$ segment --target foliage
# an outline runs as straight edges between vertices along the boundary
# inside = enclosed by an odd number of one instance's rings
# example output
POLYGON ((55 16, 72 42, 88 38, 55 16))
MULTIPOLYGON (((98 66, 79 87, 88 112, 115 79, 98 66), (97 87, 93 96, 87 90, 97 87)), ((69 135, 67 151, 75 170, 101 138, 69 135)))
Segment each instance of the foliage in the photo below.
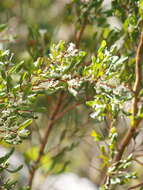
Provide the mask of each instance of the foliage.
MULTIPOLYGON (((22 167, 22 165, 17 168, 13 170, 9 169, 8 166, 9 168, 9 163, 7 162, 9 158, 13 153, 14 152, 14 148, 12 149, 11 150, 11 151, 6 154, 2 157, 0 157, 0 173, 3 173, 1 172, 6 171, 10 173, 15 173, 19 171, 22 167)), ((15 189, 16 181, 11 181, 10 179, 6 179, 4 183, 2 181, 1 188, 3 190, 3 189, 10 190, 15 189)), ((1 181, 3 180, 1 175, 1 181)))

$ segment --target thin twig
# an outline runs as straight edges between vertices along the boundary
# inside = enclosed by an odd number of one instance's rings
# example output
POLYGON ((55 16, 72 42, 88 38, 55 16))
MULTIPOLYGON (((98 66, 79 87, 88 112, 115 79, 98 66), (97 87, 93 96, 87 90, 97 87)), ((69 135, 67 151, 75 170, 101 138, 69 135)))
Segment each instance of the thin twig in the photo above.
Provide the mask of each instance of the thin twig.
POLYGON ((133 160, 135 161, 142 166, 143 166, 143 162, 142 162, 139 160, 135 158, 133 160))
POLYGON ((128 190, 136 189, 137 188, 143 186, 143 182, 139 184, 138 184, 127 189, 128 190))
POLYGON ((83 104, 87 101, 91 100, 91 97, 88 98, 82 102, 78 102, 66 108, 66 109, 59 113, 58 114, 55 118, 53 122, 55 122, 59 119, 63 117, 65 114, 71 110, 72 110, 77 107, 83 104))
POLYGON ((53 122, 54 122, 61 118, 68 112, 71 110, 72 110, 78 106, 82 105, 84 103, 82 102, 83 103, 79 102, 81 103, 76 103, 68 107, 57 115, 54 120, 53 122))
POLYGON ((135 155, 136 159, 138 157, 143 157, 143 154, 139 154, 135 155))

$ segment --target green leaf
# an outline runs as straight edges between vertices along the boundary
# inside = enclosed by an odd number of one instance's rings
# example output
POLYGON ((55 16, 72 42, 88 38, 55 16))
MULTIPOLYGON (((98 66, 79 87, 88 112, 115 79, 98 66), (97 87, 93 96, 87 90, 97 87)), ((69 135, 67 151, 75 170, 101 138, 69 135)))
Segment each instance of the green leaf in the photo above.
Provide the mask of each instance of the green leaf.
POLYGON ((95 138, 94 139, 95 141, 99 141, 103 140, 102 136, 99 134, 94 130, 93 132, 92 130, 91 136, 95 138))
POLYGON ((25 139, 29 136, 30 132, 29 130, 23 129, 18 132, 19 137, 22 137, 20 138, 25 139))
POLYGON ((29 119, 27 120, 21 124, 18 130, 22 130, 29 126, 31 124, 33 120, 31 119, 29 119))
POLYGON ((111 184, 115 185, 116 184, 120 184, 121 183, 121 179, 117 177, 115 178, 111 178, 111 184))
POLYGON ((15 173, 22 169, 23 167, 23 165, 20 165, 20 166, 13 170, 7 168, 6 170, 10 173, 15 173))
POLYGON ((1 75, 4 80, 6 80, 6 72, 3 70, 1 70, 1 75))
POLYGON ((39 151, 39 147, 37 146, 33 146, 35 147, 32 147, 27 150, 24 155, 25 157, 26 162, 29 163, 29 161, 33 160, 31 161, 36 161, 38 157, 39 151))
POLYGON ((0 32, 1 32, 7 28, 7 24, 0 24, 0 32))
POLYGON ((0 164, 1 164, 7 161, 12 154, 13 154, 14 150, 14 148, 13 148, 9 151, 11 152, 6 153, 5 156, 1 157, 0 158, 0 164))
POLYGON ((19 62, 21 63, 16 64, 9 70, 9 74, 14 73, 16 73, 20 71, 21 70, 24 63, 24 61, 19 62))
POLYGON ((65 171, 67 167, 71 162, 72 161, 67 160, 69 161, 66 161, 63 165, 63 167, 58 171, 54 173, 59 174, 65 172, 65 171))
POLYGON ((20 80, 20 84, 22 84, 22 83, 25 79, 27 76, 27 72, 26 71, 21 75, 20 80))
POLYGON ((105 48, 107 44, 105 40, 103 40, 100 47, 103 48, 105 48))

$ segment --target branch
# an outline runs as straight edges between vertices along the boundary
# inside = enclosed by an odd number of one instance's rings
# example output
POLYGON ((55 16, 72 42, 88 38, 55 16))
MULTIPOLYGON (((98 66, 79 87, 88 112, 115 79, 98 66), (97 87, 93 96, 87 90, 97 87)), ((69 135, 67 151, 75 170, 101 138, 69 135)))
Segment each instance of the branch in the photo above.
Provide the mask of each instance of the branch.
POLYGON ((79 48, 79 45, 83 34, 85 30, 87 21, 86 16, 81 27, 80 31, 76 32, 75 37, 76 48, 79 48))
POLYGON ((91 97, 88 97, 87 99, 82 102, 78 102, 68 107, 57 115, 55 118, 53 122, 55 123, 58 119, 62 118, 65 114, 71 110, 72 110, 78 106, 79 106, 83 104, 87 101, 91 100, 91 97))
POLYGON ((58 99, 54 110, 51 116, 50 121, 48 125, 46 132, 45 130, 45 135, 42 141, 40 148, 39 154, 37 159, 34 164, 33 168, 31 170, 28 184, 30 188, 31 189, 33 181, 37 168, 38 164, 39 164, 42 157, 44 153, 45 148, 48 140, 48 138, 52 129, 54 122, 53 122, 56 116, 60 109, 62 102, 63 97, 63 93, 61 93, 58 99))
POLYGON ((133 160, 135 161, 142 166, 143 166, 143 162, 142 162, 139 160, 135 158, 133 160))
POLYGON ((137 188, 143 186, 143 182, 139 184, 138 184, 127 189, 128 190, 136 189, 137 188))
POLYGON ((55 118, 53 122, 56 123, 54 122, 61 118, 68 112, 71 110, 72 110, 78 106, 82 105, 83 103, 84 102, 80 103, 76 103, 68 107, 62 112, 59 113, 55 118))
POLYGON ((63 97, 63 95, 62 93, 58 100, 54 111, 53 112, 52 116, 51 116, 49 124, 45 133, 45 135, 41 144, 41 145, 38 157, 31 171, 30 170, 30 175, 29 182, 28 182, 30 189, 32 186, 33 180, 37 169, 37 165, 39 164, 42 157, 43 156, 45 147, 47 143, 48 139, 49 136, 53 126, 57 120, 63 117, 66 113, 80 105, 84 103, 85 102, 77 103, 68 107, 62 112, 59 113, 59 109, 60 110, 63 97))
POLYGON ((143 154, 139 154, 135 155, 135 158, 139 157, 143 157, 143 154))
POLYGON ((142 73, 141 64, 143 60, 143 33, 142 31, 139 44, 137 50, 136 56, 135 71, 135 75, 136 77, 133 89, 134 93, 134 96, 132 104, 132 122, 131 126, 128 131, 123 140, 120 146, 119 152, 117 154, 115 158, 115 161, 119 161, 121 159, 125 149, 129 143, 134 134, 134 133, 138 127, 141 121, 142 120, 136 120, 136 118, 135 117, 138 111, 139 94, 141 87, 142 73))

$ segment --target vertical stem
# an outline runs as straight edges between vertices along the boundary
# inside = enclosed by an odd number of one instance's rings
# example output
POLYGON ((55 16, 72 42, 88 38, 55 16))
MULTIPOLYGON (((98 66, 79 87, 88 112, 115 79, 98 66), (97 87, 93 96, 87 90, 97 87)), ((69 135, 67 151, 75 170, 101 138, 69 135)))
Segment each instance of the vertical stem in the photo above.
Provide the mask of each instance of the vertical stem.
POLYGON ((76 48, 79 48, 80 42, 86 27, 86 21, 87 23, 86 19, 87 18, 85 18, 82 25, 81 26, 80 30, 77 32, 76 31, 75 38, 76 48))
MULTIPOLYGON (((132 101, 132 115, 131 124, 130 128, 129 128, 127 133, 124 137, 117 154, 115 155, 114 162, 119 162, 122 158, 124 152, 126 148, 130 142, 133 136, 136 131, 137 127, 138 128, 141 121, 141 119, 136 120, 136 116, 139 110, 138 108, 138 104, 140 100, 139 95, 141 89, 142 71, 143 53, 143 33, 142 31, 139 43, 136 54, 135 71, 135 82, 133 87, 134 97, 132 101)), ((111 187, 110 186, 110 176, 108 176, 108 172, 106 176, 106 180, 105 182, 108 189, 110 190, 113 188, 111 187)))
POLYGON ((50 121, 47 128, 45 132, 45 136, 43 138, 42 143, 41 143, 38 157, 34 164, 30 173, 29 181, 28 184, 31 189, 32 187, 33 180, 37 169, 38 164, 39 164, 42 157, 43 156, 46 145, 51 131, 54 124, 54 122, 53 122, 57 115, 61 107, 63 96, 63 92, 61 92, 60 96, 59 96, 54 110, 53 111, 53 112, 51 116, 50 121))
POLYGON ((129 143, 139 125, 141 120, 136 120, 136 118, 135 118, 138 111, 139 93, 141 88, 142 72, 143 53, 143 33, 142 31, 139 44, 137 50, 136 56, 135 73, 136 77, 133 89, 134 92, 134 96, 132 104, 132 118, 131 127, 129 129, 122 142, 118 153, 115 158, 115 161, 119 161, 122 157, 123 154, 126 147, 129 143))

